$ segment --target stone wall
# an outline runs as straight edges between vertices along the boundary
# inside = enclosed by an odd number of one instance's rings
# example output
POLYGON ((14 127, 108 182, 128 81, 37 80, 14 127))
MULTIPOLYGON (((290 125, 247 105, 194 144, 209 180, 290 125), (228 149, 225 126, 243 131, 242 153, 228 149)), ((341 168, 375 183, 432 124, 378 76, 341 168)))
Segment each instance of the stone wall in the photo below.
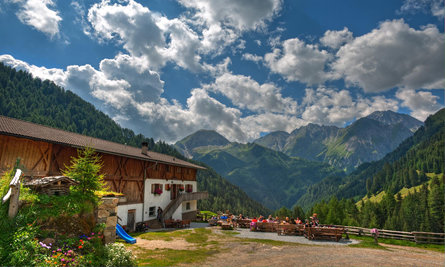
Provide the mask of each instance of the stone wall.
POLYGON ((192 211, 188 212, 182 213, 182 220, 187 220, 196 221, 197 217, 197 211, 192 211))
POLYGON ((117 212, 118 197, 103 197, 99 206, 96 211, 97 224, 104 223, 106 226, 104 232, 104 241, 106 244, 115 242, 116 236, 117 212))

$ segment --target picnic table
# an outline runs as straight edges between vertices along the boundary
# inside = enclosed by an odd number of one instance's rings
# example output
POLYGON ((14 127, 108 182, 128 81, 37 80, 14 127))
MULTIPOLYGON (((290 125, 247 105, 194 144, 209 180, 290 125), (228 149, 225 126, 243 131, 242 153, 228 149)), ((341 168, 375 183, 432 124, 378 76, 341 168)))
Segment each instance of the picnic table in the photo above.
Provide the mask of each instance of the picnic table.
POLYGON ((270 222, 257 222, 256 227, 256 231, 263 232, 276 232, 277 230, 278 223, 270 222))
POLYGON ((334 240, 337 242, 342 238, 342 234, 345 232, 344 228, 338 227, 309 227, 305 228, 305 237, 309 239, 310 240, 334 240))
POLYGON ((298 224, 281 224, 277 225, 277 234, 280 235, 303 235, 304 233, 304 225, 298 224))
POLYGON ((250 228, 250 226, 251 220, 249 219, 240 219, 236 220, 237 227, 242 228, 250 228))
POLYGON ((178 220, 168 219, 164 221, 164 223, 166 228, 183 228, 190 227, 190 220, 178 220))
POLYGON ((228 223, 226 222, 221 224, 221 229, 224 230, 233 230, 235 227, 233 223, 228 223))

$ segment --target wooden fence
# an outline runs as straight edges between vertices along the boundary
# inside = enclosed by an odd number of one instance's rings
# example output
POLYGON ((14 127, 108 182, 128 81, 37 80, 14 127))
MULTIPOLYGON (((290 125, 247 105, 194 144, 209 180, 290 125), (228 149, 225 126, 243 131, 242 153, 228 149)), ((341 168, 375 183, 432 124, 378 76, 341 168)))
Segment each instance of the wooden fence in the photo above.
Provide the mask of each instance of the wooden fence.
MULTIPOLYGON (((408 232, 388 230, 382 229, 378 229, 379 234, 378 237, 383 238, 391 239, 404 240, 415 242, 418 244, 438 244, 445 245, 445 233, 420 232, 408 232)), ((350 234, 361 236, 368 236, 372 237, 373 235, 371 232, 372 229, 352 226, 335 226, 338 227, 345 227, 345 233, 350 234)))

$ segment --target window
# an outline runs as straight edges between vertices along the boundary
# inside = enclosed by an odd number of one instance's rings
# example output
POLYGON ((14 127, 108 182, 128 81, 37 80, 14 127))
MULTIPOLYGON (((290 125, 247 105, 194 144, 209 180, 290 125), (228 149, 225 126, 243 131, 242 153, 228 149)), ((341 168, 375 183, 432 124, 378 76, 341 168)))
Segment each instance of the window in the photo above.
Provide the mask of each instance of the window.
POLYGON ((176 173, 181 173, 181 168, 179 167, 176 168, 176 173))
POLYGON ((157 195, 158 195, 162 194, 163 190, 161 189, 163 189, 163 185, 161 184, 152 184, 151 187, 151 193, 157 195))
POLYGON ((164 165, 166 166, 165 169, 166 167, 166 172, 170 172, 170 166, 168 165, 164 165))
POLYGON ((187 193, 189 193, 193 192, 193 185, 191 184, 187 184, 185 189, 187 193))
POLYGON ((190 202, 187 202, 186 205, 186 210, 190 210, 191 208, 190 202))
POLYGON ((155 211, 156 207, 154 205, 153 207, 149 207, 149 216, 155 216, 155 211))

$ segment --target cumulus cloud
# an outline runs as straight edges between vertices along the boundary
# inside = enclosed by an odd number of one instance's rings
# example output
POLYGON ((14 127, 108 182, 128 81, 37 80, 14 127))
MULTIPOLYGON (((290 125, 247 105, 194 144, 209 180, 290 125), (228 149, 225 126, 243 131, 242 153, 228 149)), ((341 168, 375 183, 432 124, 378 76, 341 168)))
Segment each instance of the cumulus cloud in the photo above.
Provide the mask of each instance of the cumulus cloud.
POLYGON ((59 15, 58 11, 54 10, 50 8, 56 6, 52 0, 14 0, 11 2, 17 3, 20 7, 16 14, 20 21, 25 24, 30 26, 52 38, 59 34, 59 24, 62 19, 59 15))
POLYGON ((282 49, 275 48, 272 53, 269 53, 264 56, 265 64, 269 67, 272 72, 280 74, 288 81, 298 81, 309 84, 321 84, 329 78, 329 74, 325 72, 325 65, 332 57, 326 50, 319 50, 317 45, 307 44, 297 38, 293 38, 284 41, 282 45, 282 49))
POLYGON ((258 63, 262 61, 264 59, 260 56, 249 53, 244 53, 242 56, 242 58, 243 60, 252 61, 256 63, 258 63))
POLYGON ((339 49, 336 60, 333 64, 333 68, 339 75, 343 76, 347 84, 361 87, 366 92, 381 92, 396 87, 401 87, 414 89, 423 88, 428 89, 443 88, 445 80, 443 75, 445 68, 443 61, 445 55, 443 34, 439 32, 436 26, 429 25, 419 30, 411 28, 402 19, 382 22, 379 27, 371 32, 356 38, 339 49))
POLYGON ((206 25, 222 24, 241 31, 246 30, 254 30, 265 26, 265 22, 271 19, 281 9, 281 0, 263 0, 241 1, 235 0, 217 1, 195 0, 179 0, 179 3, 188 8, 195 10, 195 18, 208 24, 206 25))
POLYGON ((443 0, 405 0, 403 4, 398 12, 401 13, 415 13, 420 11, 421 12, 428 12, 437 17, 441 19, 445 18, 444 17, 444 4, 443 0))
POLYGON ((208 90, 220 93, 229 98, 235 106, 257 112, 274 112, 295 114, 297 104, 293 99, 288 97, 286 98, 281 95, 281 89, 274 84, 270 83, 260 84, 250 77, 239 75, 234 75, 230 73, 224 73, 224 74, 216 78, 214 83, 203 86, 208 90))
POLYGON ((295 116, 283 114, 265 113, 261 114, 252 115, 241 118, 242 129, 245 134, 248 141, 254 140, 259 138, 261 132, 285 131, 290 132, 297 128, 304 126, 308 124, 308 122, 302 119, 295 116))
POLYGON ((443 107, 442 105, 437 102, 440 97, 435 96, 430 92, 425 91, 405 90, 400 90, 396 92, 396 97, 402 101, 402 106, 408 107, 412 111, 410 115, 422 121, 424 121, 429 115, 433 114, 443 107))
POLYGON ((324 36, 320 39, 320 43, 325 46, 335 49, 337 49, 344 44, 350 42, 353 38, 352 34, 347 27, 344 27, 344 29, 340 31, 329 30, 325 32, 324 36))
POLYGON ((105 0, 100 3, 95 4, 88 10, 88 20, 91 24, 95 35, 102 40, 115 40, 122 43, 124 48, 134 56, 140 57, 145 56, 152 67, 156 67, 163 66, 167 60, 161 55, 159 50, 165 46, 165 39, 162 31, 156 23, 156 15, 147 8, 134 1, 130 0, 127 5, 113 4, 105 0))
POLYGON ((306 93, 301 105, 302 107, 302 113, 301 117, 306 121, 323 125, 333 125, 341 127, 346 123, 357 118, 363 117, 368 115, 375 111, 382 110, 389 110, 398 111, 398 102, 395 100, 386 98, 381 96, 377 96, 370 98, 365 98, 359 95, 357 97, 353 98, 348 90, 338 90, 324 87, 320 87, 314 90, 310 88, 306 89, 306 93))

